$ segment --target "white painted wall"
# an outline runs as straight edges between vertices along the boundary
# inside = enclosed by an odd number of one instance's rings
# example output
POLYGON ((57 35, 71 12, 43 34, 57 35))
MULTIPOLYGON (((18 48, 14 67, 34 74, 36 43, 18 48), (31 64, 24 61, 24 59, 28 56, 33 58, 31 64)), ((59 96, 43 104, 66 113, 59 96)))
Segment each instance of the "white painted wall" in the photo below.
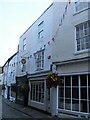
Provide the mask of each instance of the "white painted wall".
POLYGON ((54 16, 53 20, 54 24, 53 24, 54 26, 53 33, 55 36, 57 28, 59 28, 59 29, 57 36, 55 38, 55 42, 52 47, 52 61, 55 62, 60 61, 58 62, 63 61, 71 60, 73 59, 80 58, 88 56, 88 51, 81 52, 77 53, 75 47, 75 25, 79 25, 78 24, 88 20, 88 10, 86 10, 82 12, 75 14, 75 5, 73 1, 70 5, 68 3, 68 7, 67 12, 61 26, 59 27, 59 24, 65 10, 65 7, 67 3, 66 2, 62 3, 64 2, 55 2, 53 8, 54 6, 54 16))
MULTIPOLYGON (((53 20, 53 6, 52 6, 47 10, 45 11, 47 12, 43 12, 45 13, 41 15, 24 34, 20 37, 19 46, 19 60, 20 62, 22 58, 21 57, 21 56, 26 57, 26 70, 29 74, 36 73, 35 68, 35 62, 34 53, 38 51, 42 48, 43 50, 44 46, 45 45, 46 45, 45 48, 45 57, 44 64, 45 68, 44 66, 44 71, 47 70, 49 70, 50 69, 51 59, 48 59, 48 56, 51 55, 51 44, 49 47, 48 42, 49 41, 53 40, 52 39, 52 35, 53 23, 52 18, 53 20), (43 21, 44 21, 44 36, 42 41, 38 40, 38 24, 43 21), (23 51, 23 47, 22 49, 23 43, 23 39, 26 38, 26 51, 23 51), (32 57, 28 59, 27 57, 31 57, 29 56, 32 55, 32 57)), ((21 62, 18 67, 18 73, 21 74, 25 74, 24 72, 22 73, 20 69, 21 62)))
POLYGON ((8 77, 7 84, 9 87, 12 83, 16 83, 16 77, 17 63, 17 53, 10 61, 8 67, 8 77))

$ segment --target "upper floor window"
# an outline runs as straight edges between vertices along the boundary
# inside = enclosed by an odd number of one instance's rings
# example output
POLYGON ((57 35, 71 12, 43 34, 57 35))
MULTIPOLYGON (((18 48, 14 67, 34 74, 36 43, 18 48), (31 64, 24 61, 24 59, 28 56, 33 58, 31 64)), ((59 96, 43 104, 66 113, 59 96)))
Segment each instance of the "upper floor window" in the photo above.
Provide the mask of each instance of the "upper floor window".
POLYGON ((39 52, 35 53, 35 58, 36 70, 40 70, 44 68, 44 50, 40 50, 42 51, 37 51, 39 52))
POLYGON ((26 38, 24 38, 23 41, 23 50, 26 50, 26 38))
POLYGON ((82 23, 76 26, 76 39, 77 47, 77 51, 88 49, 90 49, 90 21, 88 21, 83 23, 82 23))
POLYGON ((90 7, 90 0, 88 0, 85 2, 81 1, 83 0, 79 0, 75 2, 75 11, 77 12, 85 8, 90 7))
POLYGON ((43 38, 43 34, 44 28, 43 30, 44 25, 44 21, 42 21, 38 26, 38 37, 39 39, 43 38))

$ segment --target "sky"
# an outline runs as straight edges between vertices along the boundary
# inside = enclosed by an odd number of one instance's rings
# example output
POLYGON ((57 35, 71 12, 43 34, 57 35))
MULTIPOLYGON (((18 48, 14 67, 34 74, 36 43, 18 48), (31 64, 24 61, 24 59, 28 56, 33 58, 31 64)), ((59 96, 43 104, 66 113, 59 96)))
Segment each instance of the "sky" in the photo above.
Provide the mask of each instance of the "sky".
POLYGON ((52 2, 52 0, 0 0, 0 66, 3 66, 8 59, 9 58, 15 53, 17 52, 17 47, 19 43, 19 39, 20 37, 33 23, 49 6, 52 2))

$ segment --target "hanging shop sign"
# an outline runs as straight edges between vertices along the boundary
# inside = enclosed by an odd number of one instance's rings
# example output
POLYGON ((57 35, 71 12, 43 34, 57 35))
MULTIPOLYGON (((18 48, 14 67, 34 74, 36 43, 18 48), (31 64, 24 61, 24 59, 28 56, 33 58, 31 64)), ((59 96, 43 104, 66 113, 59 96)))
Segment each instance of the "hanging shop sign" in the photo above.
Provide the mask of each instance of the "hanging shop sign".
POLYGON ((26 59, 23 58, 21 61, 22 64, 25 64, 26 63, 26 59))

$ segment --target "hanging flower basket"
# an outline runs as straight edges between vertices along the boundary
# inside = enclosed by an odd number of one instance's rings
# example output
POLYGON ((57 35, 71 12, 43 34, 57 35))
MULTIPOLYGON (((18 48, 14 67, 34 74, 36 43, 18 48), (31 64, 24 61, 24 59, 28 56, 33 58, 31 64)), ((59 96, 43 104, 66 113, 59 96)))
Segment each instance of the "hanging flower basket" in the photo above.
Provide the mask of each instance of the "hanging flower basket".
POLYGON ((46 85, 49 90, 51 87, 57 87, 58 83, 59 83, 58 80, 58 75, 55 73, 51 73, 53 72, 49 73, 49 74, 46 79, 46 85))

